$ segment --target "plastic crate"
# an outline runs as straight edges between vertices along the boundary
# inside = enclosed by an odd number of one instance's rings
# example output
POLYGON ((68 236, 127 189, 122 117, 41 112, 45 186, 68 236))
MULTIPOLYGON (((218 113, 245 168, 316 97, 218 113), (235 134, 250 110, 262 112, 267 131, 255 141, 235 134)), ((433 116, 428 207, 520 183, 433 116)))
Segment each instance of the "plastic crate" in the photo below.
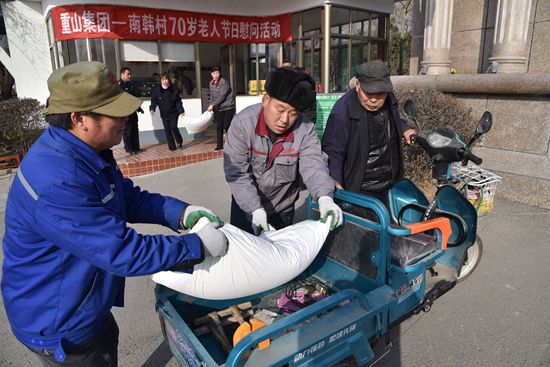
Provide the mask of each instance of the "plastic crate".
POLYGON ((462 166, 460 162, 453 164, 452 171, 453 176, 460 180, 456 186, 472 204, 476 209, 478 216, 486 215, 494 208, 494 200, 498 183, 503 179, 501 177, 481 167, 470 162, 467 166, 462 166))

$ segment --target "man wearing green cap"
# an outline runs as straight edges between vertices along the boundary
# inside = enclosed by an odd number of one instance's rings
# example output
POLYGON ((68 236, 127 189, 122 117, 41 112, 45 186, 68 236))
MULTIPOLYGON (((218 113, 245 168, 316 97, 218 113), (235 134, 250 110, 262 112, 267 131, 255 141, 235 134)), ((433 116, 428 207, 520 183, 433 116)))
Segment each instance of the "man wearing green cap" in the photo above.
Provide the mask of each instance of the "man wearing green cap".
POLYGON ((410 143, 410 136, 416 132, 399 116, 398 102, 393 92, 389 68, 381 61, 370 61, 357 67, 356 85, 336 102, 329 116, 322 143, 323 151, 328 155, 330 173, 337 187, 377 198, 388 206, 387 193, 393 182, 403 176, 403 156, 401 140, 410 143))
POLYGON ((92 366, 117 366, 118 327, 110 311, 112 306, 123 306, 125 277, 151 274, 163 270, 193 271, 193 265, 202 262, 207 256, 223 256, 227 248, 227 240, 222 232, 217 230, 219 219, 207 209, 189 205, 177 199, 143 191, 130 180, 123 178, 110 149, 121 141, 127 116, 135 112, 142 101, 117 87, 115 78, 104 64, 96 62, 81 62, 55 70, 48 80, 50 95, 45 113, 49 126, 26 155, 11 186, 6 206, 3 252, 4 258, 1 288, 7 315, 14 335, 40 358, 43 365, 92 366), (213 221, 195 234, 179 235, 140 235, 126 223, 156 223, 176 230, 193 226, 202 215, 213 221))

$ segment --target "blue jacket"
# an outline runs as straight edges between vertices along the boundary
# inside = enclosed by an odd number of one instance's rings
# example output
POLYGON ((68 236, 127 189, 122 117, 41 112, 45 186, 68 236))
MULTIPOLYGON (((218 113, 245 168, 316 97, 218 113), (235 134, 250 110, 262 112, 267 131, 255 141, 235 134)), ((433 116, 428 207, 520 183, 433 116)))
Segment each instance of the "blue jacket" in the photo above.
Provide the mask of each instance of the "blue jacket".
POLYGON ((20 341, 31 348, 54 350, 56 358, 61 362, 65 357, 63 347, 82 342, 92 336, 102 324, 112 306, 124 306, 124 277, 144 275, 177 267, 192 271, 192 265, 201 262, 204 256, 201 242, 196 234, 167 236, 161 235, 140 235, 126 223, 153 223, 167 226, 177 231, 180 215, 187 204, 177 199, 143 191, 128 179, 124 179, 109 150, 102 152, 101 157, 87 145, 66 130, 49 126, 25 157, 12 184, 6 205, 5 234, 3 241, 3 273, 1 288, 7 315, 14 334, 20 341))

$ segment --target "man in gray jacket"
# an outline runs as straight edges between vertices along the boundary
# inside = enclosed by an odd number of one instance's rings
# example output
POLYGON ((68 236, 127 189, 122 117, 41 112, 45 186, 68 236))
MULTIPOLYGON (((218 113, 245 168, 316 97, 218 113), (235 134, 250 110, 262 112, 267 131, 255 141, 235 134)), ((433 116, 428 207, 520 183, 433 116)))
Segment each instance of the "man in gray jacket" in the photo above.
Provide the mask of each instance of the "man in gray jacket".
POLYGON ((295 203, 299 196, 300 184, 300 176, 314 199, 319 202, 321 218, 325 219, 332 214, 331 229, 343 223, 342 211, 333 201, 334 182, 330 176, 313 123, 302 112, 309 109, 315 102, 315 81, 303 71, 289 68, 279 68, 272 71, 266 84, 266 92, 261 103, 247 107, 234 117, 228 132, 224 156, 224 164, 225 176, 232 190, 231 224, 251 233, 259 234, 268 229, 268 223, 277 229, 290 225, 294 220, 295 203))

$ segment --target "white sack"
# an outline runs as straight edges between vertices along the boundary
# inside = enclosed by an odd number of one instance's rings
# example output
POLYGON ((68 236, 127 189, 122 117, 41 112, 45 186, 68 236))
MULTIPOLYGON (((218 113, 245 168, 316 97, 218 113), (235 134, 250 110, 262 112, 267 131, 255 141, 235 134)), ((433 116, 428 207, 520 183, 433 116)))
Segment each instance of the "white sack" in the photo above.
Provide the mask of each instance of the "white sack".
POLYGON ((267 232, 258 237, 248 233, 229 224, 224 225, 221 229, 226 235, 229 242, 227 254, 223 257, 207 258, 203 263, 195 265, 193 274, 168 271, 153 274, 153 281, 185 294, 203 299, 220 300, 239 298, 263 292, 281 285, 293 279, 305 270, 313 261, 319 252, 329 233, 329 224, 311 220, 307 220, 279 230, 267 232))
POLYGON ((182 124, 186 129, 189 134, 193 134, 200 133, 206 130, 210 125, 212 121, 213 116, 213 112, 206 111, 198 117, 190 117, 186 115, 180 117, 182 124))

